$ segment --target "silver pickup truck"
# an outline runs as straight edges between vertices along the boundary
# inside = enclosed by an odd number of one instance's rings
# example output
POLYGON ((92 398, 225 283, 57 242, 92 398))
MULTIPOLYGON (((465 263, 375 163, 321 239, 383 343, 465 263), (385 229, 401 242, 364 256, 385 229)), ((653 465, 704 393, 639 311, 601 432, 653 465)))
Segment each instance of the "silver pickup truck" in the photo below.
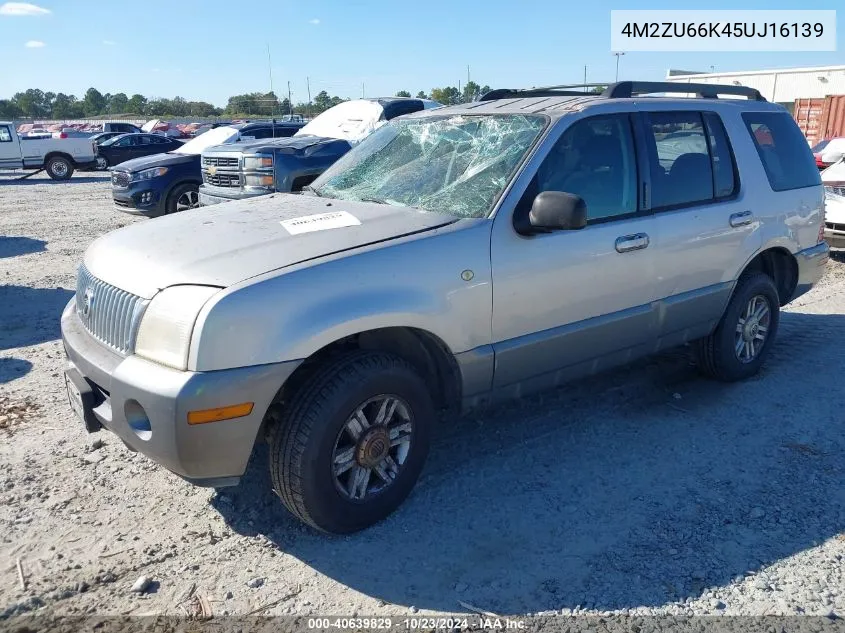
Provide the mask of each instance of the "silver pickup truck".
POLYGON ((755 375, 778 334, 779 309, 819 281, 829 256, 823 233, 823 188, 807 144, 787 111, 746 87, 619 82, 596 96, 571 88, 493 91, 480 102, 418 113, 389 122, 344 156, 301 195, 275 194, 125 227, 96 240, 83 256, 76 295, 62 315, 69 401, 90 432, 106 427, 135 449, 197 485, 220 486, 238 484, 258 440, 268 440, 272 483, 285 505, 297 517, 321 530, 342 533, 361 529, 387 516, 407 497, 422 469, 439 408, 474 408, 562 384, 673 346, 692 343, 704 374, 729 382, 755 375), (682 89, 700 98, 659 98, 645 95, 682 89))

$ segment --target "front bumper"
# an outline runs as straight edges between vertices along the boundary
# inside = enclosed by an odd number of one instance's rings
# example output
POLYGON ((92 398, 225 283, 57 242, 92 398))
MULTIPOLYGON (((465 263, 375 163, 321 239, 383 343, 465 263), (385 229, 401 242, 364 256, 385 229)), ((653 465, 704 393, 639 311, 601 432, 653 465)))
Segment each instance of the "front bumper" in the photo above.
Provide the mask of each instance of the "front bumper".
POLYGON ((199 202, 200 206, 209 206, 215 204, 236 200, 240 200, 252 198, 273 193, 273 191, 265 190, 254 191, 235 187, 230 188, 214 187, 204 184, 199 186, 199 202))
POLYGON ((808 292, 822 277, 829 259, 829 245, 825 242, 821 242, 815 246, 796 253, 795 256, 798 267, 798 278, 796 288, 790 301, 808 292))
POLYGON ((845 224, 838 224, 829 222, 825 222, 824 239, 830 247, 837 248, 845 248, 845 224))
POLYGON ((132 182, 127 188, 112 187, 113 200, 117 210, 131 214, 149 217, 157 217, 165 214, 165 201, 161 191, 152 187, 152 181, 132 182))
POLYGON ((299 361, 206 372, 177 371, 135 356, 123 357, 113 352, 90 336, 78 319, 73 298, 64 310, 61 322, 62 336, 70 367, 78 372, 93 391, 92 413, 98 423, 118 436, 130 449, 138 451, 194 484, 208 486, 236 485, 246 468, 266 411, 281 386, 299 365, 299 361), (254 406, 251 414, 240 418, 197 425, 187 425, 187 412, 218 407, 252 401, 254 406))

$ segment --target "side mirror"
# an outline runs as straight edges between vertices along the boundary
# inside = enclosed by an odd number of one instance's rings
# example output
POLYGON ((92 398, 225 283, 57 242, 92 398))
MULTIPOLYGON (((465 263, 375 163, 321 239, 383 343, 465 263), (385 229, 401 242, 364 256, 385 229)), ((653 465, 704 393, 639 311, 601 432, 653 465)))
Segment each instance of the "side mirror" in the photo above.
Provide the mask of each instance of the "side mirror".
POLYGON ((555 191, 548 191, 538 194, 535 198, 529 213, 529 225, 532 233, 539 233, 562 230, 575 230, 584 228, 587 224, 587 209, 584 200, 575 194, 555 191))

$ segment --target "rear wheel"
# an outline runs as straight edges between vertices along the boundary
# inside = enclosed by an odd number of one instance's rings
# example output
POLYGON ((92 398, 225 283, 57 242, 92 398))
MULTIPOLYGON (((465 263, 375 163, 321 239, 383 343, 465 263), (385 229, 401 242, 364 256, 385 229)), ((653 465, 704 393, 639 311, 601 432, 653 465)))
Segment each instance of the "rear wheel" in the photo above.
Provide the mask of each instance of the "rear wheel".
POLYGON ((108 161, 105 157, 101 156, 97 156, 96 161, 96 171, 102 171, 107 169, 109 165, 108 166, 108 161))
POLYGON ((198 185, 191 183, 176 186, 169 195, 166 202, 166 213, 169 214, 199 207, 198 192, 198 185))
POLYGON ((54 156, 48 160, 45 167, 48 174, 51 179, 59 181, 70 179, 75 168, 69 159, 59 156, 54 156))
POLYGON ((776 334, 779 323, 779 297, 772 278, 763 273, 752 273, 741 277, 721 321, 713 333, 699 342, 699 358, 702 371, 712 377, 726 381, 734 381, 747 378, 757 373, 765 360, 776 334))
POLYGON ((301 520, 325 532, 348 533, 363 529, 385 518, 402 503, 416 483, 428 451, 430 431, 435 416, 432 402, 424 382, 412 367, 401 358, 382 352, 356 352, 334 362, 311 377, 294 397, 282 407, 271 411, 271 474, 274 487, 287 508, 301 520))

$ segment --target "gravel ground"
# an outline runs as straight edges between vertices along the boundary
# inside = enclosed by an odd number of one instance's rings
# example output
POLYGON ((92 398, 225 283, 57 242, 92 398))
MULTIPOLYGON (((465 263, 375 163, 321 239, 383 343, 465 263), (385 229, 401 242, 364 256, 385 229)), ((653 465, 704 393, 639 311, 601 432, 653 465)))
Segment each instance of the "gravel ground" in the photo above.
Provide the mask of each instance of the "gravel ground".
POLYGON ((62 184, 36 177, 18 184, 0 178, 0 494, 0 617, 32 611, 53 614, 173 614, 199 608, 224 613, 376 615, 467 611, 466 603, 494 613, 765 614, 845 615, 845 428, 842 415, 844 357, 833 343, 845 329, 845 262, 833 260, 822 284, 786 309, 777 343, 763 374, 748 383, 725 385, 698 378, 685 349, 478 416, 443 420, 427 467, 414 493, 396 515, 374 528, 350 537, 325 537, 298 524, 271 493, 265 451, 259 449, 241 487, 215 491, 193 487, 129 450, 107 432, 87 436, 65 402, 59 316, 74 287, 75 269, 87 244, 102 233, 138 220, 113 211, 105 176, 86 174, 62 184), (132 591, 140 576, 148 577, 143 591, 132 591), (18 560, 27 584, 20 587, 18 560))

